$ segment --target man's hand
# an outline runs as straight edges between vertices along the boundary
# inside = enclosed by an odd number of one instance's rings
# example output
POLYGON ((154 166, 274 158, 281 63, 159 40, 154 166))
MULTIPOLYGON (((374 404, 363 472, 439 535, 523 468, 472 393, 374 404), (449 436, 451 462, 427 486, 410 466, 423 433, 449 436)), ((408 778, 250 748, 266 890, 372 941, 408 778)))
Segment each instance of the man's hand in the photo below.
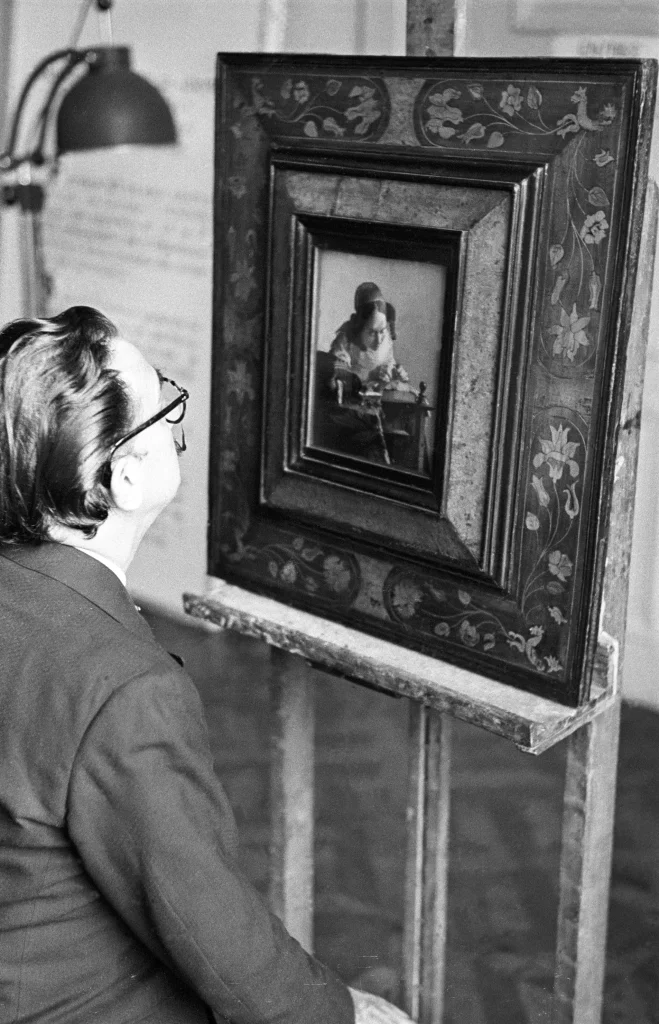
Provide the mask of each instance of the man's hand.
POLYGON ((352 997, 355 1010, 355 1024, 409 1024, 411 1018, 396 1006, 380 997, 369 993, 350 988, 349 990, 352 997))

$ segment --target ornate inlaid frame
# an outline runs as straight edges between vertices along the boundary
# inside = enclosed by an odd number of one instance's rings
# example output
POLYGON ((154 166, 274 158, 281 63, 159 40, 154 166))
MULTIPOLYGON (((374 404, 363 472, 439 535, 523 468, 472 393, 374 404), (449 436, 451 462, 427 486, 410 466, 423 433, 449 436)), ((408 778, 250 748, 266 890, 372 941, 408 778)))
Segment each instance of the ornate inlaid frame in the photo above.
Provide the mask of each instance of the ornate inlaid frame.
MULTIPOLYGON (((643 208, 657 66, 652 61, 446 60, 226 54, 219 57, 218 74, 209 573, 256 591, 572 705, 587 699, 599 614, 603 549, 613 478, 614 433, 620 407, 643 208), (347 265, 355 285, 374 267, 383 269, 399 312, 407 313, 409 351, 436 367, 436 383, 425 419, 424 453, 415 464, 391 453, 410 449, 413 426, 388 432, 382 461, 368 449, 317 441, 318 371, 329 355, 317 339, 347 265), (437 268, 443 284, 437 330, 413 289, 437 268)), ((365 384, 353 403, 356 416, 382 427, 382 398, 365 384)), ((428 307, 438 303, 434 287, 426 289, 428 307)), ((347 405, 337 415, 345 437, 347 405)), ((409 390, 423 402, 425 385, 409 390)))

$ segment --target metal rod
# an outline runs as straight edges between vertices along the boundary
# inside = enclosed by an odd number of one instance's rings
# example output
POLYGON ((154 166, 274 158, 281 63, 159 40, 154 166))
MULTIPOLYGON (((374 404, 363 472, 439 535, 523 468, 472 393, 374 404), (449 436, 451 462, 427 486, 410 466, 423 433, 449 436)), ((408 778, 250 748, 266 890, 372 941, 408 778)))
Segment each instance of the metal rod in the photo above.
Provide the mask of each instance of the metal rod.
POLYGON ((73 50, 77 45, 81 35, 90 9, 95 0, 82 0, 79 8, 78 15, 73 27, 69 45, 73 50))
MULTIPOLYGON (((113 31, 112 20, 111 5, 99 5, 99 21, 102 20, 108 45, 113 46, 113 31)), ((102 35, 102 29, 99 28, 99 31, 102 35)))
POLYGON ((8 169, 18 162, 14 157, 14 150, 19 130, 22 113, 30 90, 35 81, 48 66, 58 60, 76 54, 75 50, 68 48, 51 53, 46 57, 34 68, 23 87, 15 110, 6 148, 0 156, 0 169, 8 169), (7 164, 3 167, 3 162, 7 164))
POLYGON ((60 87, 76 65, 81 63, 84 59, 84 52, 74 52, 70 56, 63 68, 59 71, 50 88, 46 99, 38 115, 37 122, 39 132, 36 144, 32 152, 28 154, 29 158, 38 161, 43 155, 50 112, 60 87))

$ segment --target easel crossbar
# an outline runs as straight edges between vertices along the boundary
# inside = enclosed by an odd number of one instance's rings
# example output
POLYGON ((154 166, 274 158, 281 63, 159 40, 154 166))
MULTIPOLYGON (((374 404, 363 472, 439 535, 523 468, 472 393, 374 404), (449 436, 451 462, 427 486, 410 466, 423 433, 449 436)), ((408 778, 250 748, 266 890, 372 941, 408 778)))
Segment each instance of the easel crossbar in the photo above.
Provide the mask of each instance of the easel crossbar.
POLYGON ((297 609, 212 577, 208 596, 184 595, 185 610, 190 615, 265 641, 274 647, 301 656, 317 668, 412 700, 435 710, 468 722, 511 741, 522 751, 539 754, 561 741, 609 707, 614 700, 617 675, 618 644, 613 638, 601 634, 595 666, 591 700, 578 708, 571 708, 455 666, 297 609))

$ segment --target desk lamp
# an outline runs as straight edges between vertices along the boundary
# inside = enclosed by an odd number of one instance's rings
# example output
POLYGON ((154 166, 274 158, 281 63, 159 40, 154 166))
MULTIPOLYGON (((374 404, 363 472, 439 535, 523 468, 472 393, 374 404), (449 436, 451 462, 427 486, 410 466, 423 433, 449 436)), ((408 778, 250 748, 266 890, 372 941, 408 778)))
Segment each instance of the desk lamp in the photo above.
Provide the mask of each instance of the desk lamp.
POLYGON ((1 197, 3 205, 17 205, 32 229, 24 233, 22 254, 24 315, 43 315, 49 287, 43 266, 41 234, 41 216, 45 195, 44 182, 56 167, 58 158, 63 153, 134 144, 160 145, 175 143, 176 134, 172 116, 164 99, 154 86, 130 69, 130 51, 126 46, 112 46, 111 9, 113 0, 83 0, 70 46, 47 55, 35 67, 24 84, 10 123, 7 144, 0 155, 1 197), (111 44, 82 49, 75 48, 92 5, 106 16, 111 44), (27 135, 28 139, 22 151, 20 147, 21 127, 27 103, 35 86, 46 74, 52 75, 45 98, 27 135))

